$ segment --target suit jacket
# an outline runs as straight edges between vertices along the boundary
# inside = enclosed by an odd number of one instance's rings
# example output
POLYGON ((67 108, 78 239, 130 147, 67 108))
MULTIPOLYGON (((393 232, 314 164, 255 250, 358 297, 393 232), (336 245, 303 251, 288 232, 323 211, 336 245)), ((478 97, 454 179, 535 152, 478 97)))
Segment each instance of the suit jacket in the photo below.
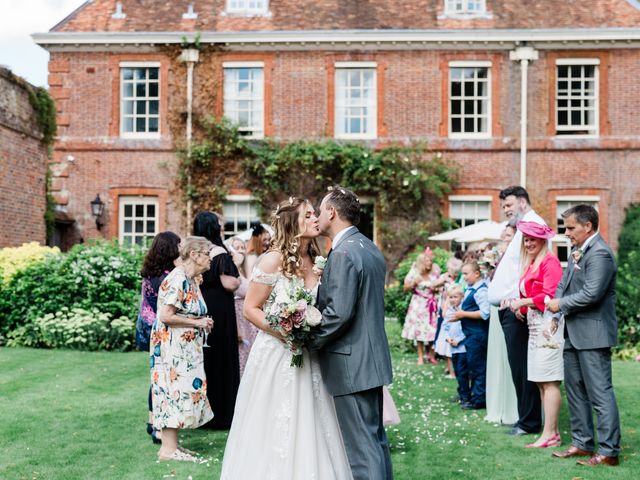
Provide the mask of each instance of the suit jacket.
POLYGON ((318 306, 322 314, 322 321, 308 345, 310 350, 317 351, 324 382, 331 395, 338 396, 362 391, 392 383, 391 359, 384 324, 384 288, 386 268, 383 256, 376 246, 354 227, 334 246, 325 266, 318 293, 318 306))
POLYGON ((615 285, 617 268, 612 251, 598 233, 588 244, 581 259, 576 266, 573 258, 569 258, 568 265, 556 291, 556 298, 560 298, 560 308, 565 317, 565 324, 568 336, 573 347, 580 350, 585 349, 605 348, 617 345, 617 320, 615 310, 615 285))

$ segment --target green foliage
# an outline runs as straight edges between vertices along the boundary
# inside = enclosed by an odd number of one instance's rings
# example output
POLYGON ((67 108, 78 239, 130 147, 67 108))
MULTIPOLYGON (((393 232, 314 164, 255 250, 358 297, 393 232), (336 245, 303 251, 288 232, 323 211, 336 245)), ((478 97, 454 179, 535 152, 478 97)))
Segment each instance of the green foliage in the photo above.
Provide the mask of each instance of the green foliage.
POLYGON ((144 251, 140 249, 123 248, 115 243, 100 242, 93 244, 76 245, 68 254, 48 257, 44 260, 33 264, 15 274, 11 281, 6 284, 0 297, 0 334, 5 334, 17 327, 29 323, 50 313, 56 314, 66 308, 82 308, 108 314, 113 318, 125 317, 129 319, 135 319, 139 308, 140 280, 139 273, 144 251))
POLYGON ((135 322, 125 317, 113 319, 109 313, 103 313, 95 309, 87 310, 80 308, 68 308, 64 307, 55 313, 49 313, 9 333, 7 345, 11 347, 21 346, 53 348, 65 348, 81 350, 118 350, 122 351, 130 349, 134 341, 135 329, 135 322))
MULTIPOLYGON (((385 291, 385 315, 389 317, 394 317, 403 325, 412 295, 412 292, 405 292, 403 288, 403 283, 418 255, 424 251, 424 246, 416 246, 399 264, 394 272, 395 282, 389 285, 385 291)), ((434 263, 438 265, 443 273, 446 271, 446 264, 452 254, 444 249, 438 247, 433 250, 433 257, 434 263)))
POLYGON ((201 33, 197 32, 191 41, 185 34, 181 38, 181 47, 184 49, 190 49, 192 48, 198 50, 202 49, 201 40, 201 33))
POLYGON ((631 204, 625 211, 625 218, 618 240, 618 261, 621 265, 625 263, 630 253, 636 251, 640 251, 640 204, 631 204))
POLYGON ((619 326, 619 342, 622 348, 640 344, 640 286, 637 280, 640 269, 640 250, 636 250, 628 253, 625 263, 619 265, 616 287, 616 310, 619 326))
POLYGON ((48 146, 52 143, 57 131, 56 112, 55 102, 45 88, 39 87, 35 88, 31 87, 28 89, 30 102, 36 112, 38 124, 44 137, 43 140, 48 146))

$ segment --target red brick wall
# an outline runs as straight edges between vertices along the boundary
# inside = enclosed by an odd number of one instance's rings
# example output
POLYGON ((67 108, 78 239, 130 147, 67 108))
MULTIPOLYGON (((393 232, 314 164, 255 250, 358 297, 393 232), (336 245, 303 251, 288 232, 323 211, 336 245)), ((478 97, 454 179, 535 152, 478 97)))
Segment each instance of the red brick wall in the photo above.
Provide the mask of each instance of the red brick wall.
POLYGON ((15 82, 10 74, 3 70, 0 73, 0 225, 0 247, 17 246, 25 242, 36 241, 44 244, 46 240, 46 230, 44 218, 46 206, 46 164, 47 148, 41 141, 42 136, 35 123, 35 113, 29 101, 27 92, 23 86, 15 82))
MULTIPOLYGON (((456 191, 471 194, 491 193, 519 181, 520 65, 508 59, 508 51, 469 52, 425 51, 403 52, 292 52, 227 54, 209 57, 196 66, 196 72, 219 68, 221 60, 249 59, 265 61, 265 78, 272 82, 265 90, 266 129, 275 137, 287 140, 332 136, 333 91, 331 65, 336 61, 374 61, 378 63, 380 112, 378 144, 419 139, 428 141, 429 147, 462 166, 462 177, 456 191), (448 60, 492 60, 492 138, 481 140, 449 140, 446 136, 446 125, 448 60)), ((540 59, 531 63, 529 70, 529 152, 527 184, 534 206, 551 224, 555 224, 555 198, 559 195, 585 195, 595 191, 601 198, 602 232, 615 247, 626 206, 633 201, 640 201, 640 146, 637 113, 640 109, 640 51, 612 49, 592 52, 540 51, 540 59), (553 94, 555 77, 555 57, 596 56, 600 58, 601 134, 597 139, 556 138, 550 135, 554 128, 553 94)), ((60 193, 68 192, 68 207, 89 237, 97 235, 87 204, 99 191, 106 200, 112 190, 122 188, 162 189, 171 194, 175 161, 168 132, 163 130, 161 139, 148 141, 123 140, 116 136, 118 117, 114 112, 119 90, 113 86, 118 74, 117 64, 125 54, 88 53, 53 53, 50 65, 52 92, 58 102, 61 138, 56 147, 55 169, 69 172, 56 183, 60 193), (76 158, 74 164, 66 165, 66 157, 70 154, 76 158)), ((169 194, 161 210, 167 228, 182 232, 182 208, 169 194)), ((185 68, 172 64, 162 70, 170 79, 161 79, 161 83, 171 82, 174 68, 185 68)), ((210 95, 220 100, 222 92, 213 91, 222 82, 213 82, 210 95)), ((101 234, 115 236, 113 221, 101 234)), ((107 204, 107 215, 117 215, 114 205, 107 204)))

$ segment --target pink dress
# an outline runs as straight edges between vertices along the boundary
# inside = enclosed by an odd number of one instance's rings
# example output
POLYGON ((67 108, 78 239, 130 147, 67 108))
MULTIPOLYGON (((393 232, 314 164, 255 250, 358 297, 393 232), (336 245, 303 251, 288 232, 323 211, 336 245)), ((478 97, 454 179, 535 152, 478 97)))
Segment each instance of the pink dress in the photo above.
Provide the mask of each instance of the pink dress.
MULTIPOLYGON (((434 341, 437 327, 437 299, 434 291, 429 288, 431 283, 439 278, 439 271, 434 264, 428 281, 422 280, 414 289, 405 320, 402 333, 402 338, 409 340, 424 342, 430 342, 434 341)), ((419 276, 413 266, 406 278, 412 279, 419 276)))
POLYGON ((239 366, 240 376, 242 377, 247 360, 253 344, 259 330, 250 322, 244 318, 243 311, 244 301, 248 288, 249 283, 242 275, 240 278, 241 282, 239 287, 235 292, 235 298, 234 296, 237 328, 239 342, 238 346, 239 360, 239 366))

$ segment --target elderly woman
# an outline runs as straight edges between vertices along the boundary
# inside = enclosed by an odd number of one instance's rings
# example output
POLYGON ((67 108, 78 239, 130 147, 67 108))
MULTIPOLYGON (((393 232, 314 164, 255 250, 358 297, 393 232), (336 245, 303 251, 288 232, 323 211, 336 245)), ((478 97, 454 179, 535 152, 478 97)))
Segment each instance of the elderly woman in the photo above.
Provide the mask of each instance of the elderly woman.
POLYGON ((533 443, 526 445, 527 448, 543 448, 560 446, 561 442, 558 426, 558 418, 561 402, 560 383, 564 378, 563 350, 564 342, 564 323, 562 317, 555 317, 545 310, 545 301, 554 297, 557 286, 562 277, 562 269, 559 260, 548 248, 548 242, 556 233, 547 226, 535 222, 519 221, 517 227, 523 234, 520 259, 522 259, 520 285, 521 298, 511 302, 510 307, 517 317, 524 321, 525 315, 529 331, 527 366, 528 380, 534 382, 538 385, 544 413, 544 427, 541 436, 533 443))
POLYGON ((162 445, 159 452, 160 460, 172 460, 195 461, 196 457, 178 445, 178 430, 184 428, 197 428, 212 419, 213 415, 207 396, 207 385, 203 362, 203 343, 206 335, 213 327, 213 320, 206 316, 207 310, 196 278, 210 268, 209 253, 212 247, 212 243, 202 237, 189 237, 181 244, 181 265, 172 270, 160 286, 158 301, 158 315, 151 332, 150 357, 152 385, 153 426, 162 432, 162 445))

